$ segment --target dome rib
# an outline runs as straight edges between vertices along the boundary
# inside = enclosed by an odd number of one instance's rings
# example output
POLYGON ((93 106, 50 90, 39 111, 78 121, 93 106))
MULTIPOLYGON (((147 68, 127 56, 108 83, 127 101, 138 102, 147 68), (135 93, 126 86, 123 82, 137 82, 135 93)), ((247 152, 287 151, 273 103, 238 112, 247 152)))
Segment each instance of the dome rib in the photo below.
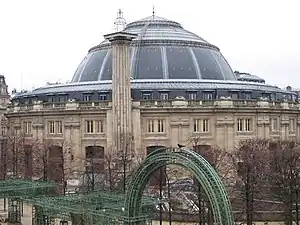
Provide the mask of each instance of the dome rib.
MULTIPOLYGON (((226 60, 220 52, 219 48, 211 44, 192 32, 185 30, 180 23, 156 16, 150 16, 128 24, 124 30, 126 32, 138 34, 138 37, 132 41, 130 49, 130 59, 131 77, 138 80, 141 79, 159 79, 164 80, 173 79, 236 80, 236 77, 226 60)), ((72 82, 97 81, 108 80, 112 80, 112 69, 111 44, 106 40, 98 45, 90 49, 86 58, 79 66, 73 77, 72 82)))

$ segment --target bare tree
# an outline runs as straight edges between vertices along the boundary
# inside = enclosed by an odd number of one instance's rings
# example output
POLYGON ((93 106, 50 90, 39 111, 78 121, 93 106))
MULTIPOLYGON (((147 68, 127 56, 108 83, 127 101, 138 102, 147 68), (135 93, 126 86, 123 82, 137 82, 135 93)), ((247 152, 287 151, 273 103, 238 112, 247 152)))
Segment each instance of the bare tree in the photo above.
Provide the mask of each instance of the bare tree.
POLYGON ((298 225, 299 223, 299 208, 298 208, 300 180, 300 143, 293 141, 272 141, 270 144, 270 160, 269 158, 270 166, 270 183, 272 187, 272 191, 277 199, 283 202, 284 208, 285 224, 291 225, 293 221, 293 211, 295 205, 296 216, 295 220, 298 225))
POLYGON ((73 158, 71 150, 68 143, 62 140, 57 141, 49 139, 35 139, 32 143, 33 175, 34 179, 50 180, 54 180, 59 184, 60 188, 60 192, 66 193, 66 183, 73 171, 72 168, 72 162, 73 158))
POLYGON ((24 134, 20 133, 18 134, 12 134, 7 136, 7 159, 8 175, 11 177, 23 177, 22 174, 24 171, 24 157, 25 159, 24 148, 25 138, 24 134))
MULTIPOLYGON (((217 171, 223 182, 226 186, 230 196, 234 190, 235 170, 235 166, 234 166, 232 154, 225 150, 217 146, 213 146, 209 145, 204 141, 202 139, 201 135, 197 135, 191 137, 189 141, 189 145, 194 151, 198 153, 209 162, 212 167, 217 171)), ((199 208, 199 224, 206 224, 204 223, 213 224, 213 218, 211 206, 200 185, 196 180, 196 184, 194 192, 195 191, 197 198, 197 204, 199 208)))
POLYGON ((127 144, 124 148, 117 151, 112 150, 105 153, 105 182, 108 186, 110 190, 116 190, 124 192, 126 191, 127 185, 130 180, 132 175, 135 170, 140 164, 143 158, 143 154, 140 152, 136 152, 132 144, 127 144))
POLYGON ((135 151, 132 144, 128 141, 124 149, 114 149, 110 145, 104 152, 104 147, 95 145, 97 144, 86 147, 86 152, 85 156, 81 160, 81 164, 86 167, 82 173, 83 186, 92 192, 96 188, 106 189, 111 190, 125 192, 129 180, 132 174, 136 167, 141 161, 141 154, 135 151))
POLYGON ((269 171, 268 156, 269 140, 253 139, 248 139, 240 141, 234 155, 235 157, 235 164, 237 168, 237 184, 238 184, 241 196, 245 205, 244 204, 247 225, 252 225, 253 221, 254 211, 254 203, 255 199, 261 199, 265 197, 266 192, 264 191, 267 185, 267 171, 269 171))

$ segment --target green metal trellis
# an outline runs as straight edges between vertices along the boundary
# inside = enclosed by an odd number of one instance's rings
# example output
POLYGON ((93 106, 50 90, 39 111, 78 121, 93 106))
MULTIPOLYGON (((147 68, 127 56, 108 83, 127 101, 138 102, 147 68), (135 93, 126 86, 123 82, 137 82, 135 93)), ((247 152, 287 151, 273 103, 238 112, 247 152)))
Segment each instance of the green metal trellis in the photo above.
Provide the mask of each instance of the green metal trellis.
MULTIPOLYGON (((148 155, 148 156, 137 170, 132 179, 129 185, 125 202, 125 210, 129 219, 134 218, 140 214, 141 206, 141 200, 143 192, 151 176, 157 169, 170 164, 178 165, 192 172, 203 188, 211 204, 214 217, 216 224, 223 225, 234 225, 232 211, 226 190, 214 168, 201 156, 195 152, 184 148, 176 149, 169 149, 163 148, 155 151, 148 155)), ((130 225, 137 225, 139 222, 131 220, 126 224, 130 225)))
POLYGON ((48 190, 52 190, 55 186, 54 182, 37 181, 32 181, 21 179, 8 179, 6 180, 0 180, 0 198, 8 198, 8 222, 13 223, 21 223, 22 207, 22 199, 25 198, 36 196, 44 195, 48 190))
POLYGON ((50 225, 54 224, 54 218, 59 218, 62 220, 61 225, 67 225, 67 221, 72 221, 77 217, 88 225, 93 225, 108 224, 112 225, 122 223, 128 225, 136 225, 149 221, 149 209, 156 205, 161 203, 161 200, 142 196, 145 188, 154 171, 161 167, 171 164, 178 165, 192 172, 201 185, 203 189, 208 197, 211 204, 214 217, 216 224, 221 225, 234 225, 232 212, 227 193, 216 171, 205 159, 195 152, 184 148, 176 149, 169 149, 163 148, 150 153, 131 178, 126 194, 104 191, 85 194, 73 194, 65 196, 45 196, 46 191, 54 188, 55 184, 51 182, 22 180, 4 180, 0 181, 0 198, 10 198, 9 210, 10 218, 16 222, 20 221, 20 201, 24 201, 33 205, 32 218, 33 225, 50 225))
MULTIPOLYGON (((26 202, 32 204, 35 208, 33 218, 33 223, 36 224, 37 218, 41 218, 46 215, 52 218, 58 218, 65 221, 71 221, 73 216, 83 219, 85 224, 118 224, 121 222, 135 221, 139 222, 149 220, 149 213, 142 213, 134 218, 129 218, 125 215, 124 208, 124 203, 126 196, 123 194, 105 191, 100 192, 94 192, 83 194, 73 194, 65 196, 48 196, 24 199, 26 202), (38 209, 42 209, 39 214, 37 213, 38 209)), ((153 208, 154 205, 159 204, 159 200, 149 197, 143 197, 141 200, 141 207, 145 212, 147 208, 153 208)), ((37 223, 39 225, 43 225, 38 223, 37 223)))

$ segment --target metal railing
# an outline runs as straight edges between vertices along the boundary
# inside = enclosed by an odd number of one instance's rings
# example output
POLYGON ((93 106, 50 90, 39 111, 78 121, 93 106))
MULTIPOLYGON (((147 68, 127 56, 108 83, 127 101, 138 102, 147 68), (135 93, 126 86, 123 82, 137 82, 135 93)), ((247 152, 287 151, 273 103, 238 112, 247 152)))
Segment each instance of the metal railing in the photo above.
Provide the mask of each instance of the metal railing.
MULTIPOLYGON (((296 102, 272 101, 248 100, 233 100, 229 99, 209 100, 194 100, 177 99, 173 100, 143 100, 139 101, 139 107, 144 108, 150 107, 153 108, 161 108, 184 107, 188 107, 201 108, 205 107, 218 108, 257 108, 270 108, 285 109, 296 110, 300 109, 300 103, 296 102)), ((111 106, 110 101, 91 101, 87 102, 51 102, 36 104, 16 106, 8 106, 8 112, 36 111, 59 110, 63 110, 67 108, 71 105, 78 109, 87 110, 107 108, 111 106)))

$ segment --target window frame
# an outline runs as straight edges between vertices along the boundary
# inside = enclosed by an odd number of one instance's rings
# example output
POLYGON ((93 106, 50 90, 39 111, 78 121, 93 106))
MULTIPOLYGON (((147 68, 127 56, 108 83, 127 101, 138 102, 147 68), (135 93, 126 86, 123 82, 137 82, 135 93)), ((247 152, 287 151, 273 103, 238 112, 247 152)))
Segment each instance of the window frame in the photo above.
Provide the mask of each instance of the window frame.
POLYGON ((85 125, 84 133, 87 134, 103 134, 104 132, 105 127, 105 123, 104 119, 95 119, 97 120, 90 119, 86 119, 84 123, 85 125))
POLYGON ((197 119, 193 119, 193 132, 196 133, 209 133, 210 131, 210 119, 206 118, 195 118, 197 119))

